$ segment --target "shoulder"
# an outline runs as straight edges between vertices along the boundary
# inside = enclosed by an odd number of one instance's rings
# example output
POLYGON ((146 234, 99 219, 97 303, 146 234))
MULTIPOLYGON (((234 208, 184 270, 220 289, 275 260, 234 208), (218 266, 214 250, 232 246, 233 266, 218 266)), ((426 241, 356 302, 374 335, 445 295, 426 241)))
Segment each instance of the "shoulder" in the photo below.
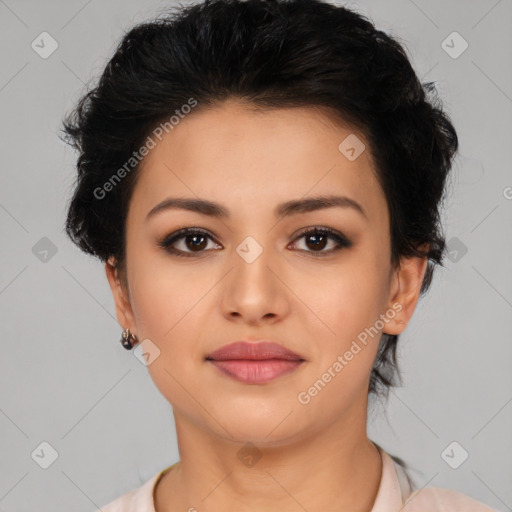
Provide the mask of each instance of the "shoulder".
POLYGON ((406 500, 403 508, 403 512, 458 512, 462 511, 467 512, 499 512, 487 505, 461 492, 449 489, 436 487, 428 487, 413 491, 406 500))
POLYGON ((405 468, 402 460, 389 454, 377 445, 382 454, 383 462, 383 469, 381 482, 373 512, 387 512, 392 509, 400 510, 400 512, 500 512, 460 491, 438 487, 428 487, 415 489, 413 482, 405 468))
POLYGON ((163 471, 162 471, 154 475, 142 485, 116 498, 107 504, 96 510, 93 512, 154 512, 153 490, 158 477, 163 471))
MULTIPOLYGON (((95 512, 130 512, 135 511, 134 504, 138 490, 139 489, 135 489, 131 491, 118 497, 112 501, 107 504, 103 506, 95 512)), ((149 512, 152 509, 148 509, 149 512)))

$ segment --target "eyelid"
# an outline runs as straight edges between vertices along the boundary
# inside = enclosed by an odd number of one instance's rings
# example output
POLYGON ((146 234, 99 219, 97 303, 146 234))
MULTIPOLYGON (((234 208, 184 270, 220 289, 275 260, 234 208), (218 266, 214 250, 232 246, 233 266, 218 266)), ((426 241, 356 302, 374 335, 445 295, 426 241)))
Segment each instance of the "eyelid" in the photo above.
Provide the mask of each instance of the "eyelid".
POLYGON ((325 233, 330 235, 337 236, 346 240, 349 241, 347 237, 343 233, 336 230, 327 226, 317 225, 306 226, 306 227, 302 228, 294 234, 293 240, 304 235, 305 234, 313 232, 318 232, 321 234, 325 233))

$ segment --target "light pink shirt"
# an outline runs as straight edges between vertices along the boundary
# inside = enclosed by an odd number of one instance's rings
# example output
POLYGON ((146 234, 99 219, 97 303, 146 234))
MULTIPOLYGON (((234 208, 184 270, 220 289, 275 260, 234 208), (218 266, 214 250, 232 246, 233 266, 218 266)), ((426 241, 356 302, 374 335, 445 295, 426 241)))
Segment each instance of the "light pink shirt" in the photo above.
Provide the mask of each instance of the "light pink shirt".
MULTIPOLYGON (((499 512, 486 505, 458 491, 443 488, 427 487, 411 492, 406 475, 401 466, 394 461, 391 456, 379 447, 383 464, 381 479, 377 495, 371 512, 499 512)), ((95 512, 155 512, 153 493, 156 484, 159 478, 168 468, 156 474, 141 486, 119 497, 95 512)))

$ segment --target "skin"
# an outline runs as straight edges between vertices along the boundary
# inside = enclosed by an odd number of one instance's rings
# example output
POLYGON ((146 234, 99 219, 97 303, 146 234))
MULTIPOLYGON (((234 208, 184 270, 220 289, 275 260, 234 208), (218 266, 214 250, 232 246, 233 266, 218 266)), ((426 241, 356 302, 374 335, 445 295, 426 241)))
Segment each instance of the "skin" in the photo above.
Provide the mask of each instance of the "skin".
POLYGON ((369 377, 382 332, 399 335, 406 327, 416 307, 427 259, 405 258, 397 269, 390 262, 390 228, 386 200, 376 178, 368 143, 356 130, 311 107, 257 111, 232 99, 212 109, 197 109, 167 133, 143 161, 126 220, 127 288, 109 259, 105 266, 120 325, 135 334, 139 341, 149 339, 161 353, 147 368, 156 386, 173 407, 181 462, 165 473, 154 490, 156 512, 212 511, 370 511, 377 495, 382 469, 380 453, 366 434, 369 377), (300 368, 265 384, 244 384, 226 376, 204 359, 207 354, 225 344, 239 339, 276 341, 306 359, 300 368), (308 390, 366 328, 372 327, 381 316, 397 305, 402 308, 307 405, 298 402, 297 394, 308 390), (332 193, 349 196, 365 208, 366 218, 352 208, 332 207, 277 220, 272 210, 281 202, 332 193), (152 207, 169 197, 207 198, 221 204, 231 212, 230 219, 220 219, 180 209, 167 209, 144 221, 152 207), (212 233, 199 253, 183 238, 173 245, 193 256, 174 257, 157 243, 182 227, 200 227, 212 233), (354 245, 329 253, 338 243, 331 239, 317 250, 308 236, 296 237, 302 227, 329 227, 344 234, 354 245), (366 144, 366 150, 352 162, 337 147, 351 132, 366 144), (248 235, 254 238, 264 250, 256 260, 248 264, 235 250, 248 235), (247 442, 252 442, 261 458, 250 467, 236 456, 247 442))

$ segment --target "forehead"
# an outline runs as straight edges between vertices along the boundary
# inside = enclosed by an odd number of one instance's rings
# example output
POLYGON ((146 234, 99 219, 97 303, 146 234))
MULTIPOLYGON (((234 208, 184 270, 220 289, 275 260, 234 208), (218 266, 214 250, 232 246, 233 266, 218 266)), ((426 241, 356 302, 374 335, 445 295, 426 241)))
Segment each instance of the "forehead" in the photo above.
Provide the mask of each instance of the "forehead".
POLYGON ((386 202, 375 175, 370 150, 362 134, 352 127, 334 121, 332 117, 312 107, 269 109, 254 109, 232 100, 210 109, 197 107, 195 111, 182 119, 158 139, 153 136, 156 145, 145 157, 139 170, 140 175, 132 197, 133 208, 137 216, 144 215, 156 204, 171 196, 213 198, 239 212, 254 212, 257 204, 263 207, 310 195, 343 194, 364 205, 369 214, 377 214, 386 202), (352 146, 361 154, 354 159, 349 159, 346 152, 352 146))

